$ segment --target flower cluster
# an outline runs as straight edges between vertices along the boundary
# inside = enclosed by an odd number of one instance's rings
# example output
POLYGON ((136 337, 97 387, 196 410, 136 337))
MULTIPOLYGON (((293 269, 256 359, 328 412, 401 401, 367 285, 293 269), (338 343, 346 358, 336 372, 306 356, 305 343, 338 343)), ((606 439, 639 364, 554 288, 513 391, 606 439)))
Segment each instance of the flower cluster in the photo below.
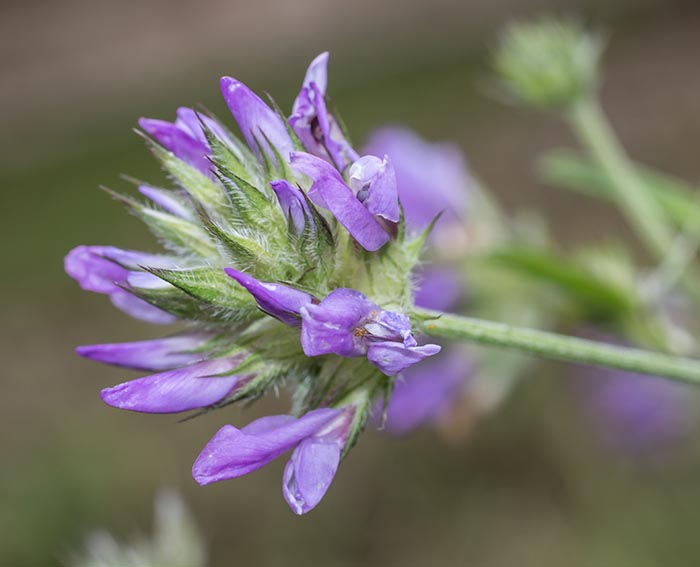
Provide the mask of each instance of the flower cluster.
MULTIPOLYGON (((292 510, 300 515, 315 507, 329 487, 340 461, 354 444, 378 399, 387 404, 394 377, 441 350, 437 344, 420 344, 412 330, 415 271, 434 219, 415 221, 417 213, 434 217, 451 204, 441 199, 438 207, 408 206, 404 220, 392 152, 360 155, 352 148, 338 118, 326 108, 327 58, 325 52, 312 62, 288 120, 237 79, 223 77, 221 92, 242 135, 241 141, 214 117, 181 107, 174 122, 143 118, 138 122, 148 145, 174 183, 170 189, 147 185, 137 187, 146 202, 127 195, 111 193, 148 226, 167 251, 159 255, 104 246, 78 246, 66 256, 65 269, 84 289, 108 295, 115 306, 134 317, 156 324, 180 323, 183 329, 162 339, 78 347, 79 354, 97 361, 154 373, 103 390, 102 399, 111 406, 140 412, 167 413, 190 411, 201 413, 247 399, 256 399, 281 384, 292 390, 293 405, 290 415, 266 416, 243 427, 224 426, 207 444, 192 467, 195 480, 202 485, 249 473, 292 449, 292 455, 284 474, 283 493, 292 510)), ((428 283, 435 276, 425 271, 422 276, 428 283)), ((445 295, 440 283, 435 293, 445 295)))

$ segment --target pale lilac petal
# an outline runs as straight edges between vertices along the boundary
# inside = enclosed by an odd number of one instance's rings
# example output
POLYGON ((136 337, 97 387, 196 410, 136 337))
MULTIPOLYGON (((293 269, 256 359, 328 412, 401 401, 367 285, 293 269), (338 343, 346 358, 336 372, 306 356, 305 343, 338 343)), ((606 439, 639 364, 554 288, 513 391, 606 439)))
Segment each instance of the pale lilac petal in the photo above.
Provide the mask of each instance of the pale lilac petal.
POLYGON ((409 129, 392 127, 375 131, 364 150, 367 154, 390 155, 396 175, 399 196, 402 204, 407 225, 411 229, 420 230, 426 227, 439 213, 444 212, 438 222, 438 227, 455 222, 463 222, 472 181, 459 149, 453 145, 427 142, 409 129))
POLYGON ((462 285, 460 281, 459 273, 454 269, 431 266, 424 269, 420 274, 414 301, 417 306, 438 311, 446 311, 455 306, 460 300, 462 293, 462 285))
POLYGON ((399 202, 395 172, 389 159, 386 155, 383 160, 373 155, 366 155, 354 162, 348 172, 350 186, 358 198, 373 215, 380 216, 392 222, 398 222, 400 218, 399 202))
POLYGON ((357 198, 349 187, 345 184, 337 171, 328 162, 306 153, 294 152, 291 155, 291 163, 296 170, 312 179, 313 183, 308 193, 310 199, 315 203, 331 211, 336 218, 362 247, 370 251, 376 251, 388 242, 389 236, 373 216, 357 198))
POLYGON ((421 425, 437 421, 449 411, 464 388, 472 369, 471 363, 459 349, 449 349, 440 356, 427 360, 405 370, 395 383, 387 409, 385 427, 390 433, 403 434, 421 425))
POLYGON ((233 152, 241 160, 243 157, 236 145, 231 139, 229 135, 219 122, 203 114, 199 113, 188 107, 182 107, 177 110, 177 119, 176 123, 189 132, 192 136, 203 144, 210 152, 210 146, 203 129, 202 124, 233 152))
POLYGON ((288 420, 266 421, 260 433, 250 433, 259 430, 251 425, 245 430, 239 430, 229 425, 224 426, 211 438, 194 463, 192 471, 195 481, 202 485, 242 476, 260 468, 296 446, 303 440, 324 428, 339 415, 340 410, 325 408, 310 412, 298 419, 288 420))
POLYGON ((419 362, 425 358, 437 354, 441 349, 440 345, 430 344, 419 346, 407 347, 402 344, 397 342, 386 341, 384 342, 371 342, 368 346, 367 357, 370 363, 377 367, 380 371, 389 376, 395 375, 401 372, 407 368, 419 362))
POLYGON ((309 207, 300 190, 285 180, 278 180, 270 183, 270 184, 278 199, 281 208, 285 216, 291 219, 297 234, 301 234, 304 229, 307 222, 312 223, 311 214, 309 207))
POLYGON ((277 283, 261 282, 245 273, 231 268, 225 268, 225 272, 247 290, 255 299, 260 309, 288 325, 297 326, 301 324, 300 315, 301 309, 312 301, 312 296, 299 290, 277 283))
POLYGON ((320 502, 331 484, 340 463, 342 444, 333 440, 329 441, 319 438, 311 437, 302 441, 293 453, 285 468, 283 479, 283 496, 295 514, 300 515, 309 512, 320 502))
POLYGON ((318 120, 318 125, 321 131, 320 141, 333 162, 340 171, 344 171, 349 164, 355 161, 359 158, 359 154, 353 149, 343 133, 337 120, 328 112, 324 97, 320 92, 316 84, 311 84, 311 90, 315 93, 313 99, 316 110, 316 116, 318 120))
POLYGON ((193 333, 172 336, 158 339, 124 343, 115 343, 78 346, 76 351, 80 356, 104 363, 135 369, 151 371, 161 371, 190 365, 200 361, 207 356, 207 352, 191 352, 205 344, 213 335, 205 333, 193 333))
POLYGON ((138 187, 139 192, 165 211, 183 219, 190 220, 194 218, 193 214, 179 199, 174 196, 172 191, 158 188, 146 185, 142 185, 138 187))
POLYGON ((82 289, 104 294, 108 294, 118 290, 117 282, 124 283, 126 279, 128 272, 125 268, 105 258, 101 253, 109 247, 95 246, 78 246, 67 254, 64 265, 66 273, 71 277, 76 280, 82 289))
POLYGON ((340 288, 333 291, 317 305, 309 304, 302 311, 302 319, 301 342, 304 353, 308 356, 314 356, 333 353, 346 357, 361 356, 366 353, 366 346, 358 330, 363 327, 365 321, 374 313, 379 313, 379 308, 366 297, 358 291, 346 288, 340 288))
POLYGON ((165 325, 174 323, 178 321, 177 317, 160 309, 137 297, 128 291, 123 289, 118 289, 109 294, 111 302, 115 307, 136 319, 153 324, 165 325))
POLYGON ((283 120, 249 88, 239 81, 230 77, 223 77, 220 83, 223 96, 246 141, 252 150, 259 156, 258 144, 273 161, 275 156, 269 147, 269 143, 276 147, 280 155, 285 159, 294 148, 293 144, 283 120))
POLYGON ((150 413, 175 413, 204 407, 220 401, 230 393, 241 379, 240 375, 217 376, 231 371, 241 362, 239 357, 226 357, 212 359, 189 366, 172 370, 126 382, 103 390, 102 399, 109 405, 122 409, 150 413))

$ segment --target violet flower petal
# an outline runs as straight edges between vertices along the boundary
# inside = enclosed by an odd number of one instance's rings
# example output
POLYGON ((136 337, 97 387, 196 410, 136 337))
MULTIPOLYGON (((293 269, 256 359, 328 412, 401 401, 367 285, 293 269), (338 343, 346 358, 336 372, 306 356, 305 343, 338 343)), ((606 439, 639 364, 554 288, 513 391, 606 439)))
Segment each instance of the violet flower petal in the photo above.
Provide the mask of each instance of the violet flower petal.
POLYGON ((361 356, 366 353, 366 346, 358 330, 363 326, 365 320, 373 313, 379 313, 379 308, 360 292, 347 288, 340 288, 333 291, 317 305, 311 304, 305 306, 301 311, 302 319, 301 342, 304 353, 308 356, 315 356, 332 353, 348 357, 361 356))
POLYGON ((210 149, 206 141, 202 142, 188 128, 184 128, 182 123, 173 123, 162 120, 146 118, 140 118, 138 123, 141 128, 167 150, 171 152, 178 158, 199 171, 207 175, 211 175, 211 164, 207 157, 210 153, 210 149))
POLYGON ((269 146, 270 142, 285 160, 294 147, 293 143, 283 120, 259 97, 245 85, 239 81, 230 77, 223 77, 220 82, 221 90, 225 100, 245 139, 252 151, 259 157, 259 146, 263 149, 274 162, 274 153, 269 146))
POLYGON ((291 156, 291 164, 296 170, 312 179, 313 183, 308 193, 309 198, 315 203, 331 211, 336 218, 362 247, 369 251, 376 251, 389 241, 389 236, 373 216, 357 198, 352 191, 343 181, 336 169, 327 162, 317 157, 305 153, 293 152, 291 156))
POLYGON ((348 172, 349 185, 368 210, 374 215, 380 216, 392 222, 398 222, 400 218, 399 202, 395 172, 387 155, 383 160, 373 155, 367 155, 360 158, 351 165, 348 172))
POLYGON ((213 335, 204 333, 192 333, 136 342, 87 345, 77 347, 76 351, 80 356, 104 363, 134 369, 150 371, 162 371, 190 365, 200 361, 209 354, 204 352, 190 352, 205 344, 213 335))
POLYGON ((297 446, 285 468, 283 479, 283 495, 293 512, 298 515, 305 514, 314 508, 321 500, 331 484, 340 463, 342 444, 336 441, 328 441, 321 438, 310 437, 304 440, 297 446))
POLYGON ((143 195, 165 211, 183 219, 190 220, 194 219, 193 213, 176 198, 174 196, 171 191, 146 185, 140 185, 137 190, 143 195))
POLYGON ((414 298, 415 305, 428 309, 439 311, 446 311, 456 305, 460 300, 462 293, 462 287, 458 272, 454 269, 431 266, 422 270, 418 278, 418 283, 414 298))
POLYGON ((134 318, 151 324, 164 325, 172 324, 178 321, 177 317, 160 309, 137 297, 127 290, 122 289, 118 289, 109 294, 111 303, 118 309, 134 318))
POLYGON ((212 437, 195 461, 192 471, 193 477, 198 484, 204 485, 245 475, 262 467, 297 445, 303 440, 319 431, 339 416, 340 410, 324 408, 312 411, 297 419, 272 422, 268 420, 259 433, 252 433, 257 429, 252 424, 247 428, 240 430, 230 425, 225 425, 212 437))
POLYGON ((312 301, 313 297, 309 294, 282 284, 275 283, 261 282, 245 273, 231 268, 225 268, 225 273, 235 280, 247 290, 255 299, 260 309, 284 323, 291 326, 297 326, 301 324, 300 315, 301 309, 312 301))
POLYGON ((303 231, 307 222, 313 223, 309 207, 300 190, 285 180, 280 180, 269 183, 276 195, 283 213, 288 219, 290 216, 297 234, 301 234, 303 231))
POLYGON ((377 367, 380 371, 389 376, 395 375, 401 372, 407 368, 419 362, 425 358, 437 354, 441 349, 440 345, 432 344, 428 344, 421 346, 417 346, 407 347, 400 343, 389 341, 383 341, 381 342, 370 342, 368 345, 367 357, 370 363, 377 367))
POLYGON ((212 359, 189 366, 152 375, 130 381, 102 390, 101 396, 104 402, 114 407, 133 411, 151 413, 175 413, 204 407, 220 401, 230 393, 241 379, 240 375, 216 376, 233 370, 240 362, 238 356, 212 359))

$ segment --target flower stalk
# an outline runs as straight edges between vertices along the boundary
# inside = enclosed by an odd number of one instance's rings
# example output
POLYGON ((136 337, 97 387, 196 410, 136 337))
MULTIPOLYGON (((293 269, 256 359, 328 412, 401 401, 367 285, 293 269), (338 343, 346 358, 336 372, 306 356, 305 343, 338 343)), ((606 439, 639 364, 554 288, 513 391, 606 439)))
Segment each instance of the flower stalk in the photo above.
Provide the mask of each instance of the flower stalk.
POLYGON ((417 327, 417 331, 429 336, 471 341, 481 344, 506 348, 561 361, 594 365, 619 369, 637 373, 653 375, 691 383, 700 384, 700 361, 637 349, 610 345, 594 341, 479 319, 455 315, 444 314, 428 310, 417 310, 415 314, 422 321, 417 327))

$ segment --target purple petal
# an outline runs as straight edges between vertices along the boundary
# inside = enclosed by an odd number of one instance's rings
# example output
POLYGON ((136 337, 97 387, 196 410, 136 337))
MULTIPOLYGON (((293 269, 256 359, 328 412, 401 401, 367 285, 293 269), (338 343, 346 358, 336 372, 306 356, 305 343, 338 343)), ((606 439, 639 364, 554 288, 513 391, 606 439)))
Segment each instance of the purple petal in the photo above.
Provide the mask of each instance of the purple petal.
POLYGON ((203 144, 210 152, 210 146, 201 124, 203 124, 241 160, 243 157, 236 145, 231 139, 225 129, 218 121, 214 120, 203 114, 199 113, 188 107, 182 107, 177 110, 177 119, 176 123, 183 129, 189 132, 192 136, 203 144))
POLYGON ((110 294, 110 300, 115 307, 136 319, 153 324, 165 325, 174 323, 178 321, 177 317, 160 309, 137 297, 128 291, 123 289, 118 289, 110 294))
POLYGON ((213 335, 204 333, 192 333, 172 336, 158 339, 134 342, 88 345, 77 347, 76 351, 80 356, 104 363, 135 369, 151 371, 162 371, 193 364, 202 360, 208 353, 202 352, 190 352, 205 344, 213 335))
POLYGON ((415 304, 420 307, 440 311, 445 311, 455 306, 459 301, 462 294, 462 287, 460 282, 459 273, 454 269, 431 266, 432 267, 425 268, 419 276, 419 281, 414 299, 415 304))
POLYGON ((313 437, 303 440, 294 451, 285 468, 283 479, 283 496, 295 514, 300 515, 310 511, 320 502, 328 489, 334 477, 339 466, 342 444, 336 441, 331 441, 313 437))
POLYGON ((120 290, 116 283, 125 283, 128 272, 124 267, 118 265, 106 258, 101 254, 110 247, 94 246, 78 246, 69 252, 65 259, 64 267, 67 274, 78 282, 82 289, 99 293, 108 294, 120 290))
POLYGON ((301 234, 305 227, 307 221, 312 223, 311 214, 308 205, 300 190, 285 180, 278 180, 270 183, 270 184, 278 199, 280 206, 284 213, 285 217, 291 218, 297 234, 301 234))
POLYGON ((348 173, 350 186, 367 209, 374 215, 380 216, 392 222, 399 222, 400 216, 396 177, 393 167, 387 156, 382 160, 375 156, 365 155, 351 165, 348 173))
POLYGON ((388 154, 391 158, 396 175, 399 196, 403 207, 407 226, 415 230, 424 229, 440 212, 445 211, 438 222, 438 226, 447 225, 453 222, 462 223, 466 208, 469 191, 472 181, 459 149, 451 144, 439 144, 427 142, 408 129, 402 128, 382 128, 371 135, 368 145, 364 149, 366 153, 378 155, 388 154))
POLYGON ((357 160, 359 156, 345 137, 337 121, 327 110, 324 96, 320 92, 317 85, 311 84, 310 89, 315 93, 313 99, 316 110, 316 115, 321 133, 320 139, 324 148, 333 162, 339 170, 344 171, 349 164, 357 160))
POLYGON ((401 343, 389 341, 383 342, 371 342, 368 346, 367 357, 370 363, 377 367, 380 371, 389 376, 395 375, 401 372, 407 368, 419 362, 425 358, 437 354, 441 349, 440 345, 430 344, 419 346, 406 347, 401 343))
POLYGON ((397 379, 388 405, 385 426, 388 431, 398 434, 402 434, 423 424, 437 421, 449 410, 464 387, 471 370, 471 364, 467 357, 458 349, 452 349, 435 358, 427 360, 408 369, 397 379))
POLYGON ((145 118, 141 118, 138 125, 162 146, 186 163, 204 174, 210 175, 212 166, 207 157, 210 153, 210 149, 207 143, 194 135, 188 128, 184 128, 182 123, 172 123, 161 120, 145 118))
POLYGON ((142 185, 138 187, 140 193, 164 210, 178 217, 188 220, 193 220, 194 216, 190 210, 184 206, 182 202, 174 196, 173 192, 168 190, 158 188, 146 185, 142 185))
POLYGON ((330 210, 336 218, 362 247, 370 251, 376 251, 389 241, 389 236, 373 216, 357 198, 352 191, 343 181, 336 169, 327 162, 317 157, 305 153, 293 152, 291 156, 291 163, 296 170, 312 179, 313 183, 308 193, 310 199, 315 203, 330 210))
POLYGON ((285 159, 294 148, 293 144, 283 120, 249 88, 239 81, 230 77, 223 77, 220 82, 222 94, 247 143, 253 151, 259 157, 258 143, 273 161, 274 154, 269 147, 269 143, 275 146, 281 156, 285 159))
POLYGON ((333 291, 317 305, 309 304, 302 309, 301 345, 307 357, 333 353, 346 357, 363 356, 366 351, 366 345, 359 330, 363 327, 365 320, 371 316, 372 312, 378 313, 379 308, 366 297, 358 291, 346 288, 340 288, 333 291))
POLYGON ((241 379, 240 375, 218 376, 234 369, 241 362, 239 357, 214 358, 190 366, 168 371, 123 383, 103 390, 101 395, 104 402, 114 407, 134 411, 150 413, 175 413, 204 407, 220 401, 230 393, 241 379))
POLYGON ((249 275, 231 268, 225 268, 225 272, 247 290, 255 299, 259 307, 268 314, 291 326, 301 325, 300 316, 301 309, 312 301, 312 296, 306 293, 284 285, 275 283, 261 282, 249 275))
POLYGON ((339 415, 340 410, 325 408, 310 412, 297 419, 280 419, 273 421, 268 418, 262 418, 267 420, 261 428, 254 427, 254 421, 246 428, 239 430, 229 425, 222 427, 210 440, 195 461, 192 471, 194 478, 200 485, 204 485, 245 475, 265 465, 297 445, 303 440, 324 428, 339 415))

